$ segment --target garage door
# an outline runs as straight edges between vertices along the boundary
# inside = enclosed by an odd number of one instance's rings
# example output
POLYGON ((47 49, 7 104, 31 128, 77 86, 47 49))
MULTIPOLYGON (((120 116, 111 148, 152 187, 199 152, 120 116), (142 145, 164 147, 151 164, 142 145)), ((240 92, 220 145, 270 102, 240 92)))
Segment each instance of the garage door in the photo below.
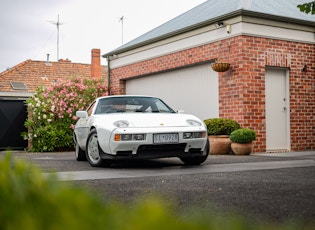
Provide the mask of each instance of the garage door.
POLYGON ((175 110, 183 110, 187 113, 194 114, 203 120, 208 118, 217 117, 219 116, 218 107, 218 74, 212 70, 210 64, 191 67, 160 74, 127 80, 126 85, 126 94, 150 95, 158 97, 162 99, 175 110))

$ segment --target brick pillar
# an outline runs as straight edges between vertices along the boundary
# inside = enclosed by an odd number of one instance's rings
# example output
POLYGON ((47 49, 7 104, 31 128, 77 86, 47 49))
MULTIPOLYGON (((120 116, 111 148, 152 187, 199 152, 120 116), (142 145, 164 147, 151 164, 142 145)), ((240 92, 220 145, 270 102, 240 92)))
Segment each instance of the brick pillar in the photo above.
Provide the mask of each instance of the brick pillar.
POLYGON ((100 53, 100 49, 92 49, 91 54, 91 77, 94 79, 100 79, 101 77, 101 68, 100 53))

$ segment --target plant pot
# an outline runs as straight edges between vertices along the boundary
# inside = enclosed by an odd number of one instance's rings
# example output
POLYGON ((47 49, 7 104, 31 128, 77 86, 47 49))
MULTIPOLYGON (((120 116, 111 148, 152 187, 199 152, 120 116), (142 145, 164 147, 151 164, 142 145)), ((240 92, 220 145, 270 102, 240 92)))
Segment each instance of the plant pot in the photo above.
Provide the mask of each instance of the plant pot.
POLYGON ((236 143, 232 142, 231 145, 232 152, 237 155, 250 155, 248 154, 252 153, 253 149, 253 142, 249 143, 236 143))
POLYGON ((231 142, 229 138, 229 135, 209 135, 208 138, 210 143, 210 147, 209 154, 214 155, 218 155, 229 154, 231 151, 231 142))
POLYGON ((230 66, 230 63, 229 63, 215 62, 217 63, 212 63, 211 66, 214 71, 219 72, 224 72, 228 70, 230 66))

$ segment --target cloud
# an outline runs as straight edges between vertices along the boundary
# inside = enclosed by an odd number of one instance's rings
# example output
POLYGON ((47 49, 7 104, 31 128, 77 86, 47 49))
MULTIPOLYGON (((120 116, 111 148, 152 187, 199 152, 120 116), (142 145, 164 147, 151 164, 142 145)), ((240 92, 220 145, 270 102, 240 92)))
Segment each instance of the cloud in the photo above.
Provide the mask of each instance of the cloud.
MULTIPOLYGON (((19 63, 28 59, 37 60, 46 60, 46 54, 49 53, 51 61, 56 61, 57 57, 57 26, 49 22, 56 22, 59 13, 61 25, 59 29, 59 58, 68 59, 73 62, 90 63, 90 53, 92 48, 100 48, 104 54, 118 47, 122 44, 122 25, 119 21, 120 16, 124 16, 123 39, 125 43, 135 38, 203 2, 204 0, 132 0, 58 0, 11 0, 0 2, 0 26, 1 30, 0 43, 0 72, 19 63)), ((102 58, 102 64, 106 64, 106 60, 102 58)))

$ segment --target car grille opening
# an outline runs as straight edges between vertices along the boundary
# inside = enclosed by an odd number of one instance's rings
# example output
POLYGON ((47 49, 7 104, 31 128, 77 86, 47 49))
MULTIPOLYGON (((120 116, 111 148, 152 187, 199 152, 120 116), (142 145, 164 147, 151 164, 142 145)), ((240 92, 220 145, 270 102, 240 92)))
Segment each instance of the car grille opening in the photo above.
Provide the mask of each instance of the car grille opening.
POLYGON ((132 151, 117 151, 116 155, 117 153, 117 156, 128 156, 132 155, 132 151))
POLYGON ((189 151, 190 154, 200 154, 201 152, 201 148, 190 148, 189 151))
POLYGON ((172 156, 172 155, 176 156, 176 155, 184 153, 184 151, 186 146, 185 142, 184 144, 171 144, 153 145, 143 145, 139 146, 137 153, 139 155, 168 155, 172 156))
POLYGON ((145 145, 141 145, 139 146, 136 154, 135 153, 134 155, 132 150, 128 150, 118 151, 116 153, 115 159, 151 159, 158 158, 179 157, 185 157, 201 155, 202 153, 201 148, 190 148, 186 153, 185 151, 187 143, 181 143, 179 144, 167 144, 145 145))

